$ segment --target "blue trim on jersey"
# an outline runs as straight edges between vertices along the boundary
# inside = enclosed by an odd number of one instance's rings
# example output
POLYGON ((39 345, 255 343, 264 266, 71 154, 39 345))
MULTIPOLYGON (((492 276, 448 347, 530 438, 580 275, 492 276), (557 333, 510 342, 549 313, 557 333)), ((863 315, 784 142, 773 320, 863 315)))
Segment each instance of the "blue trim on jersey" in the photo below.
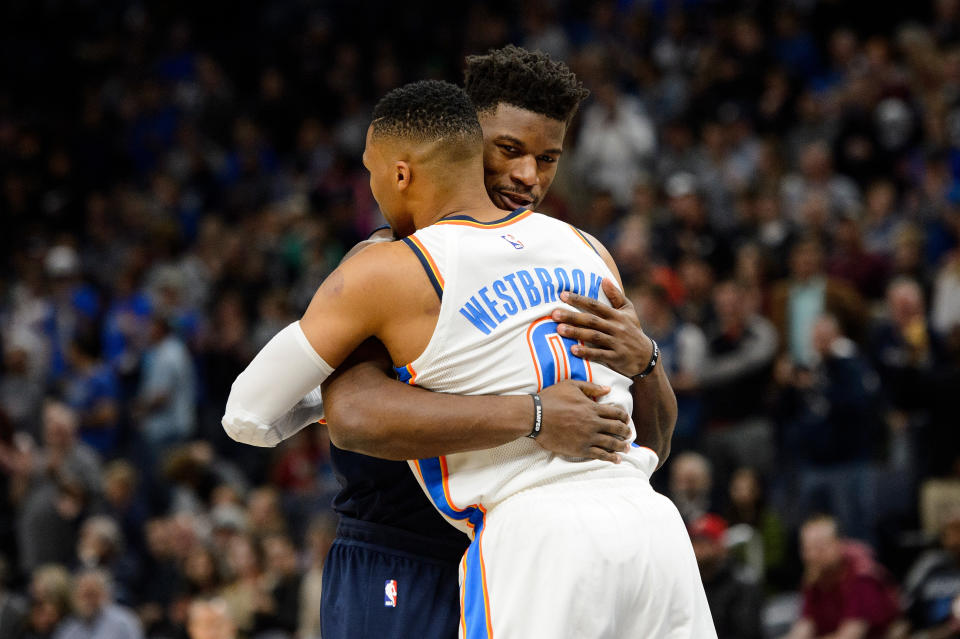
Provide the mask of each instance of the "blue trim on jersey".
POLYGON ((393 367, 398 376, 399 381, 409 384, 412 377, 407 367, 406 366, 402 367, 393 367))
POLYGON ((421 474, 431 500, 444 515, 454 520, 468 520, 471 526, 476 530, 478 526, 482 526, 483 514, 478 508, 471 506, 461 509, 456 507, 448 501, 444 489, 441 463, 438 457, 418 460, 421 474))
POLYGON ((460 215, 445 217, 440 220, 441 221, 455 220, 472 222, 486 226, 500 224, 508 221, 531 209, 525 207, 521 207, 516 209, 501 219, 487 222, 481 222, 472 217, 465 215, 460 215))
POLYGON ((594 245, 588 238, 584 232, 577 228, 571 225, 571 227, 581 238, 598 256, 602 257, 597 249, 594 245))
POLYGON ((408 238, 403 238, 401 241, 407 245, 414 253, 420 262, 430 282, 438 296, 442 301, 443 293, 443 288, 434 271, 427 257, 423 252, 413 241, 408 238))
POLYGON ((484 573, 480 555, 480 536, 485 522, 481 519, 475 530, 475 538, 466 551, 463 596, 465 639, 489 639, 492 629, 487 626, 487 609, 488 605, 484 591, 484 573))

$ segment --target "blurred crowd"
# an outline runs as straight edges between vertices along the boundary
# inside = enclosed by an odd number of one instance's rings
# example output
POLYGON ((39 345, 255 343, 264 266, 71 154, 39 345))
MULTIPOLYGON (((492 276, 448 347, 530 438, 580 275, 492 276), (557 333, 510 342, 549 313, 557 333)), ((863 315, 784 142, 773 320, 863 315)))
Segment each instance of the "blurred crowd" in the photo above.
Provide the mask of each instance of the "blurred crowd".
POLYGON ((328 505, 335 488, 324 428, 308 429, 273 451, 235 445, 218 425, 230 384, 260 346, 303 311, 316 287, 350 247, 381 222, 360 159, 371 106, 381 94, 407 81, 435 76, 459 83, 463 56, 512 42, 565 60, 593 92, 570 129, 557 179, 542 209, 595 234, 614 254, 646 331, 657 340, 680 405, 672 459, 654 480, 677 504, 689 526, 721 637, 822 636, 856 620, 857 637, 960 636, 960 199, 960 0, 929 0, 881 8, 855 0, 625 0, 444 3, 330 2, 117 2, 8 3, 0 8, 0 251, 0 638, 318 637, 320 570, 337 522, 328 505))

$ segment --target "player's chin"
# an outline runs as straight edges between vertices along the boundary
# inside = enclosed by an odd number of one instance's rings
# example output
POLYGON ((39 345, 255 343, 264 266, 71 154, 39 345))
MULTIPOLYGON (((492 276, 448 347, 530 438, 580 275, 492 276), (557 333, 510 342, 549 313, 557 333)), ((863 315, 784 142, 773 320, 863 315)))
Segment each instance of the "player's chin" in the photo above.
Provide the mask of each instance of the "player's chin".
POLYGON ((494 201, 497 206, 505 210, 512 211, 521 208, 531 209, 535 207, 536 201, 528 197, 517 196, 503 192, 497 191, 495 194, 494 201))

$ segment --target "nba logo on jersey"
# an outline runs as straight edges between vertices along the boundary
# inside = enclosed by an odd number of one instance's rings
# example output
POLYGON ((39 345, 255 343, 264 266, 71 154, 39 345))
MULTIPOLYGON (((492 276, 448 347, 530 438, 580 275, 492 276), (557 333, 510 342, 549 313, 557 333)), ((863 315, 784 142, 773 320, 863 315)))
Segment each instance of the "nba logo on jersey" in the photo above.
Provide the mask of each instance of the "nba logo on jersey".
POLYGON ((524 244, 519 240, 510 234, 505 234, 500 237, 510 244, 516 249, 519 250, 524 248, 524 244))
POLYGON ((397 607, 397 580, 386 580, 385 585, 385 590, 384 607, 397 607))

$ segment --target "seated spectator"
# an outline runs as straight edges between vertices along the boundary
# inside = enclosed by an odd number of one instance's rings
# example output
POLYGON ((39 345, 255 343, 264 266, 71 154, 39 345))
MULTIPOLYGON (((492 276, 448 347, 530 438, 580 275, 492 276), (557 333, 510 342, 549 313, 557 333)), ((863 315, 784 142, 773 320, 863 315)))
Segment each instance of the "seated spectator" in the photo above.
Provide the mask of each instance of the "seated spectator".
POLYGON ((212 548, 204 544, 197 544, 190 551, 183 563, 184 586, 187 594, 193 597, 212 597, 222 586, 222 580, 217 558, 212 548))
POLYGON ((324 561, 336 536, 337 518, 331 513, 324 513, 313 518, 306 532, 307 558, 307 570, 303 577, 300 594, 300 618, 298 624, 298 637, 305 639, 320 639, 320 615, 322 595, 322 578, 324 561))
POLYGON ((74 614, 65 620, 55 634, 54 639, 142 639, 144 636, 140 621, 132 611, 113 602, 109 576, 106 572, 98 569, 87 569, 76 576, 73 591, 74 614))
POLYGON ((300 615, 300 595, 302 579, 299 569, 296 549, 289 537, 281 534, 272 534, 263 539, 262 547, 265 560, 264 585, 266 592, 264 611, 256 616, 256 634, 271 633, 283 636, 291 636, 296 632, 300 615))
POLYGON ((684 521, 688 526, 702 516, 711 510, 712 472, 710 462, 701 454, 691 451, 675 456, 671 462, 668 495, 678 509, 684 521))
POLYGON ((841 637, 852 639, 882 639, 900 612, 897 591, 885 569, 873 559, 867 546, 840 538, 836 521, 832 517, 818 516, 807 521, 801 529, 801 551, 805 569, 803 585, 803 605, 800 618, 795 622, 785 639, 805 639, 841 637))
POLYGON ((135 555, 139 557, 143 556, 144 544, 144 528, 147 518, 147 506, 137 493, 139 475, 135 467, 126 460, 118 459, 106 465, 103 472, 103 492, 104 500, 103 513, 117 522, 120 526, 122 535, 135 555))
POLYGON ((814 141, 807 144, 801 152, 799 160, 799 171, 788 175, 782 180, 781 191, 784 208, 789 218, 795 221, 799 221, 801 203, 812 193, 822 193, 828 200, 831 209, 840 212, 854 212, 860 207, 860 193, 855 183, 848 177, 835 172, 830 150, 825 141, 814 141))
POLYGON ((226 603, 221 599, 197 599, 192 602, 189 609, 187 628, 190 639, 237 639, 236 627, 231 617, 226 603))
POLYGON ((66 569, 59 565, 48 564, 39 568, 33 572, 29 588, 30 606, 25 631, 23 635, 24 639, 48 639, 53 636, 61 622, 70 611, 70 601, 71 589, 70 576, 66 569))
POLYGON ((96 568, 104 570, 111 578, 112 590, 118 603, 129 605, 134 601, 133 591, 138 583, 138 564, 126 551, 123 535, 116 521, 107 516, 98 515, 86 519, 81 527, 76 552, 79 565, 89 569, 96 568))
POLYGON ((718 637, 726 639, 760 639, 762 635, 760 619, 763 597, 763 591, 752 578, 737 567, 729 558, 726 542, 727 523, 720 517, 713 514, 705 514, 690 525, 691 539, 718 637))
POLYGON ((753 468, 744 466, 734 472, 729 485, 729 502, 726 512, 729 526, 727 544, 733 547, 738 539, 740 547, 733 551, 740 561, 751 569, 764 583, 779 586, 787 586, 783 581, 787 546, 786 531, 782 520, 778 513, 767 504, 761 475, 753 468))
POLYGON ((904 581, 907 619, 910 630, 924 632, 914 636, 934 639, 955 636, 960 632, 960 615, 956 613, 960 600, 960 509, 955 507, 947 517, 940 535, 940 547, 924 554, 914 564, 904 581))

